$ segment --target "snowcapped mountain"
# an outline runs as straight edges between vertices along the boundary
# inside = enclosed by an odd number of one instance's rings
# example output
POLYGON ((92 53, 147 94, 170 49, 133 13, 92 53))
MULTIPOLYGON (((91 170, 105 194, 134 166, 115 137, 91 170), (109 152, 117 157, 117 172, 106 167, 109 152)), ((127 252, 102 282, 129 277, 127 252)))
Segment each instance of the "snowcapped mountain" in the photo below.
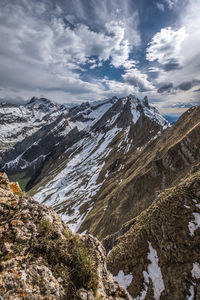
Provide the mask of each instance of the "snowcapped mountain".
MULTIPOLYGON (((71 223, 77 231, 87 213, 91 210, 93 198, 102 185, 103 181, 99 176, 105 168, 106 160, 115 153, 114 144, 118 145, 118 152, 121 148, 127 156, 130 151, 135 151, 144 144, 148 142, 170 124, 161 116, 155 108, 149 106, 147 97, 141 102, 131 95, 120 100, 115 97, 106 100, 83 104, 69 108, 55 104, 44 98, 33 98, 24 106, 9 105, 5 103, 1 104, 1 108, 3 117, 0 125, 1 139, 7 149, 1 154, 0 167, 10 175, 27 184, 27 189, 32 189, 36 199, 42 202, 48 201, 49 205, 56 206, 57 210, 61 212, 65 220, 71 223), (45 188, 41 193, 39 181, 45 188), (86 207, 82 215, 81 211, 82 206, 86 207), (140 133, 146 127, 145 134, 140 133)), ((109 173, 106 169, 105 180, 109 173)))
POLYGON ((149 105, 147 96, 141 101, 131 95, 121 99, 114 98, 92 103, 85 103, 72 107, 60 106, 46 99, 33 99, 24 107, 6 104, 1 105, 3 109, 0 128, 5 140, 11 142, 5 145, 0 158, 0 168, 7 173, 12 180, 16 180, 38 201, 54 208, 73 231, 92 234, 100 239, 108 252, 108 266, 117 281, 125 287, 134 299, 165 299, 182 299, 186 295, 198 295, 199 269, 199 221, 200 131, 200 107, 193 107, 186 111, 172 127, 155 108, 149 105), (16 137, 12 132, 10 125, 17 130, 16 137), (20 111, 24 112, 25 119, 21 120, 20 111), (19 128, 13 126, 19 123, 19 128))
POLYGON ((34 97, 24 106, 22 105, 16 105, 4 102, 0 103, 0 138, 1 142, 0 151, 3 151, 8 149, 18 142, 22 141, 26 137, 31 135, 41 128, 42 126, 50 123, 56 120, 56 118, 62 114, 67 114, 67 109, 63 106, 59 106, 44 98, 39 99, 34 97))
POLYGON ((55 208, 73 230, 83 232, 88 231, 97 236, 101 239, 121 228, 123 224, 139 214, 150 205, 158 191, 169 187, 186 174, 197 163, 200 156, 199 149, 199 127, 198 123, 199 117, 199 108, 191 109, 182 116, 177 124, 172 127, 162 118, 154 108, 149 108, 142 102, 131 96, 117 100, 96 122, 84 130, 76 133, 77 140, 70 143, 64 142, 64 148, 59 144, 57 150, 51 153, 50 158, 45 161, 43 167, 30 180, 27 187, 37 200, 55 208))
POLYGON ((129 95, 130 96, 119 99, 115 97, 102 101, 95 102, 90 104, 86 103, 68 109, 62 106, 59 111, 58 106, 45 99, 38 99, 34 98, 26 105, 25 109, 29 111, 33 111, 41 114, 43 120, 43 114, 47 114, 51 119, 36 131, 17 143, 13 148, 3 153, 0 163, 1 168, 11 175, 15 175, 27 183, 26 189, 30 189, 35 199, 54 207, 62 215, 64 220, 76 231, 77 231, 88 214, 92 209, 96 200, 96 196, 103 184, 109 180, 109 174, 116 172, 123 168, 121 161, 123 157, 127 158, 134 153, 139 153, 142 147, 147 144, 170 125, 159 113, 154 107, 150 107, 146 96, 143 101, 139 101, 136 97, 129 95), (121 157, 115 162, 109 163, 117 153, 121 157))

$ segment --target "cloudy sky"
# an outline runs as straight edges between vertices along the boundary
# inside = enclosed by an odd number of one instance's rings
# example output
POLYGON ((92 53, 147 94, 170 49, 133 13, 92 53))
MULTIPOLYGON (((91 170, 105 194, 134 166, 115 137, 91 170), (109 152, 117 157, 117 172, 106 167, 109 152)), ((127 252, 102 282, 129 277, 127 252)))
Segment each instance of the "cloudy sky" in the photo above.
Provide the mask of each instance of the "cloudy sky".
POLYGON ((33 96, 42 96, 61 103, 68 103, 104 99, 114 95, 119 96, 124 96, 131 93, 141 98, 148 94, 151 103, 155 104, 163 113, 176 113, 181 111, 183 106, 187 107, 193 103, 199 103, 200 95, 200 0, 73 0, 45 0, 41 1, 33 0, 0 0, 0 97, 18 103, 22 103, 33 96))

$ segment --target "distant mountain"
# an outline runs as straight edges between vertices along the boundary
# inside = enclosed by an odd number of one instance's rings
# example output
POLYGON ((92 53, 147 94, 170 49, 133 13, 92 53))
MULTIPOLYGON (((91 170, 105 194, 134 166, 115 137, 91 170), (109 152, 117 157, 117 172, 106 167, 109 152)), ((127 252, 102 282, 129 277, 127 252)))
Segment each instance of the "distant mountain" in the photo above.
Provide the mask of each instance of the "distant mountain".
POLYGON ((66 114, 67 110, 64 106, 60 106, 51 102, 51 101, 44 98, 39 99, 34 97, 24 106, 22 105, 17 105, 4 102, 0 103, 0 141, 1 139, 0 151, 4 151, 12 148, 16 143, 21 141, 27 137, 38 131, 41 127, 54 121, 61 115, 66 114))

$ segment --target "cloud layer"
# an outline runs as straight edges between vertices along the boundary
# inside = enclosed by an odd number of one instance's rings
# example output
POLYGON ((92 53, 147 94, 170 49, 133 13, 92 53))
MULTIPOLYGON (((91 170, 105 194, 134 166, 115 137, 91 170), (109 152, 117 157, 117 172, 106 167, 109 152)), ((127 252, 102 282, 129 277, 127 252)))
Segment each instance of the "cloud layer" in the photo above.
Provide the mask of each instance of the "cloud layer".
POLYGON ((15 0, 11 1, 1 0, 0 21, 0 37, 1 41, 0 56, 0 97, 20 102, 35 95, 48 97, 59 102, 70 102, 101 99, 114 95, 121 96, 131 93, 136 93, 140 98, 147 94, 160 107, 166 107, 166 100, 171 106, 174 101, 183 101, 187 102, 189 98, 198 101, 200 84, 200 52, 199 48, 200 40, 200 21, 199 16, 200 4, 198 0, 161 0, 157 2, 146 0, 140 3, 131 0, 115 1, 76 0, 72 1, 50 0, 39 1, 27 0, 15 0), (155 32, 153 19, 155 15, 160 18, 155 32), (180 9, 181 2, 184 6, 184 10, 180 9), (161 22, 165 16, 165 24, 161 22), (147 13, 146 7, 150 8, 147 13))

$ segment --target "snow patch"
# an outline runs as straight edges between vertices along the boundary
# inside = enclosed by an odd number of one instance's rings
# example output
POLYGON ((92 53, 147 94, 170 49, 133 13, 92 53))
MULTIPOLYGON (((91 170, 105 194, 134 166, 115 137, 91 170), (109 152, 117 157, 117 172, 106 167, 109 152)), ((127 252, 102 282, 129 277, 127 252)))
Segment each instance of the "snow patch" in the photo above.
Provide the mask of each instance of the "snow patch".
POLYGON ((194 264, 193 262, 193 267, 191 273, 192 273, 192 277, 196 279, 200 279, 200 264, 196 262, 194 264))
POLYGON ((187 296, 187 300, 194 300, 195 298, 194 287, 195 286, 191 285, 189 290, 190 294, 191 295, 187 296))
POLYGON ((190 206, 186 205, 183 206, 188 209, 190 208, 190 206))
POLYGON ((194 215, 194 220, 190 221, 188 225, 189 231, 191 236, 194 236, 195 229, 196 231, 200 226, 200 214, 198 213, 192 213, 193 217, 194 215))
POLYGON ((163 280, 161 270, 158 263, 159 260, 158 259, 157 252, 152 246, 150 242, 148 241, 149 248, 149 252, 147 257, 150 261, 151 263, 148 265, 147 270, 148 271, 143 271, 144 283, 144 289, 140 294, 139 296, 134 299, 137 300, 144 300, 146 296, 148 290, 149 280, 151 279, 152 281, 154 294, 154 298, 155 300, 159 300, 162 292, 165 289, 163 280))
POLYGON ((126 275, 124 274, 123 270, 120 270, 117 276, 114 276, 115 280, 122 286, 126 289, 128 288, 132 281, 133 277, 131 273, 126 275))
POLYGON ((133 101, 131 101, 131 112, 133 119, 132 118, 134 125, 136 123, 140 116, 140 113, 138 109, 137 111, 137 104, 133 101))
POLYGON ((162 126, 163 129, 165 129, 170 126, 169 122, 161 115, 155 107, 151 107, 149 110, 147 107, 143 106, 144 114, 150 119, 151 119, 157 123, 161 126, 162 126))

